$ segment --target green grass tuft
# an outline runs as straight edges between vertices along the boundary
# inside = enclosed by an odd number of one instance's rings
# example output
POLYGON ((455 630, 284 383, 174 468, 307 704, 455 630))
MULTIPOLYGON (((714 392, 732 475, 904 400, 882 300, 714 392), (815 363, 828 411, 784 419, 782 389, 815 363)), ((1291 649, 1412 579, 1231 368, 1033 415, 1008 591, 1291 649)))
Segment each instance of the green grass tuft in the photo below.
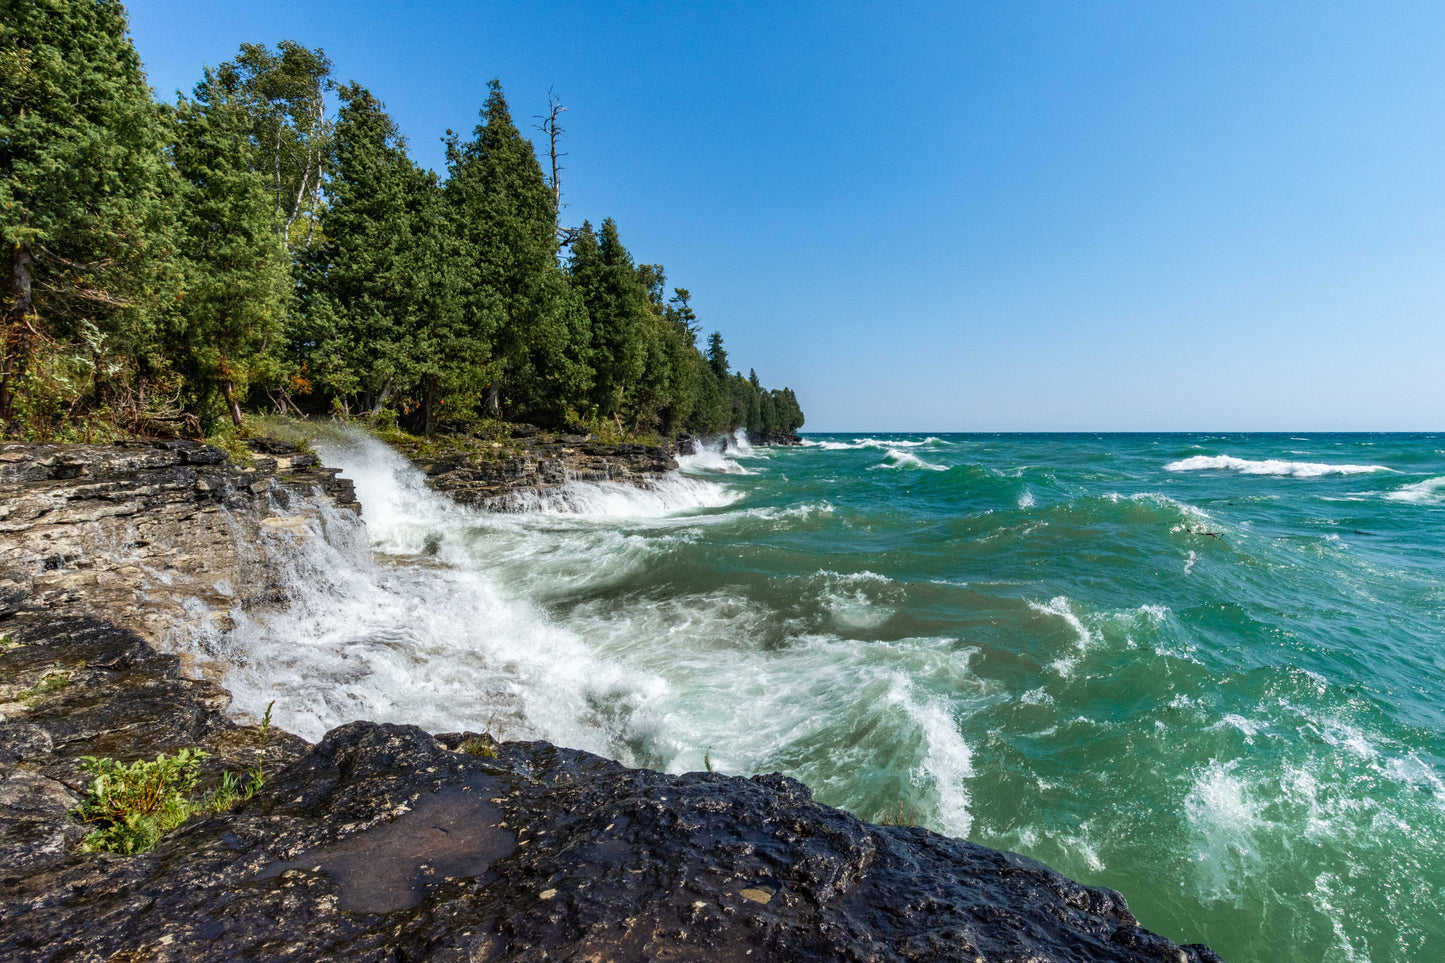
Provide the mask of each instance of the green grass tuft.
POLYGON ((20 701, 27 703, 38 701, 48 695, 65 688, 70 684, 70 672, 62 670, 47 672, 32 688, 22 691, 19 695, 20 701))

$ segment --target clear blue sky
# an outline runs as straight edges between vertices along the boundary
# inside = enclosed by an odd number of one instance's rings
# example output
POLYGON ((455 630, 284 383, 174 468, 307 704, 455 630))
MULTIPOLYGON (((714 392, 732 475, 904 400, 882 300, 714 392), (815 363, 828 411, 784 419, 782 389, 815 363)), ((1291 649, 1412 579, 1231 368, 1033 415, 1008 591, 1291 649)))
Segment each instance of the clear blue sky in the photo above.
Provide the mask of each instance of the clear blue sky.
POLYGON ((797 391, 813 430, 1445 429, 1445 4, 1335 3, 672 3, 210 2, 141 0, 130 3, 134 38, 158 94, 168 97, 247 43, 291 39, 327 51, 340 78, 360 80, 388 105, 422 164, 441 169, 443 130, 471 131, 489 79, 499 77, 519 123, 543 110, 549 86, 567 103, 563 222, 614 217, 637 260, 665 264, 671 284, 689 288, 706 329, 722 329, 734 363, 797 391))

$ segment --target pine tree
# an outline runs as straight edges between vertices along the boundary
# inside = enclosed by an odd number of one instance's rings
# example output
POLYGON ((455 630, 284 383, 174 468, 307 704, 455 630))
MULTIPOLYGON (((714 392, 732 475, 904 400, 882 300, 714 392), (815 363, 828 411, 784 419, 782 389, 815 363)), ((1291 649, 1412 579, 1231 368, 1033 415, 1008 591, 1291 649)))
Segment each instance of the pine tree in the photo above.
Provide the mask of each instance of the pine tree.
POLYGON ((621 242, 615 222, 609 218, 603 222, 600 236, 594 235, 590 224, 585 222, 574 245, 570 268, 574 284, 585 302, 591 325, 591 366, 594 372, 593 403, 601 415, 610 416, 620 414, 643 375, 648 358, 647 319, 651 313, 647 290, 634 268, 631 257, 621 242))
POLYGON ((165 238, 171 182, 163 157, 164 125, 128 36, 125 9, 116 0, 5 0, 0 5, 0 224, 7 270, 0 344, 0 422, 15 429, 17 395, 27 384, 37 348, 85 341, 91 352, 116 351, 134 357, 154 346, 157 292, 167 248, 165 238))
POLYGON ((368 90, 354 85, 340 88, 341 106, 333 135, 332 175, 326 185, 320 244, 302 260, 302 297, 311 326, 301 339, 308 366, 318 384, 341 401, 342 410, 369 409, 374 415, 398 392, 411 387, 411 348, 409 316, 413 299, 411 279, 405 276, 404 260, 413 243, 414 181, 421 175, 407 157, 397 128, 368 90))
POLYGON ((723 345, 723 339, 720 332, 714 331, 709 336, 706 357, 715 377, 721 380, 727 378, 730 372, 728 357, 723 345))

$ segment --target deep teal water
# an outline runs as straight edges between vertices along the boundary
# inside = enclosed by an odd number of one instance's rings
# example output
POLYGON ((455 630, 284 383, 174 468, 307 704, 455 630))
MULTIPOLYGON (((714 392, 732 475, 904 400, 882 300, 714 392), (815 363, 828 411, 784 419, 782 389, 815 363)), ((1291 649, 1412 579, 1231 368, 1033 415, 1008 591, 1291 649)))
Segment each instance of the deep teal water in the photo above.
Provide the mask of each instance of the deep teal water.
POLYGON ((743 768, 778 767, 811 781, 823 799, 875 817, 903 803, 924 825, 1037 857, 1078 879, 1122 889, 1142 922, 1180 941, 1206 941, 1230 961, 1445 961, 1445 435, 1199 435, 812 435, 808 447, 737 460, 754 474, 727 478, 745 497, 721 512, 758 511, 754 520, 698 539, 637 592, 736 593, 774 615, 751 643, 766 648, 839 648, 850 669, 819 668, 818 686, 855 689, 832 700, 831 716, 743 768))
POLYGON ((200 646, 234 664, 227 681, 243 710, 277 700, 278 723, 311 738, 353 717, 413 722, 438 731, 486 727, 504 738, 545 738, 667 771, 784 772, 807 781, 819 799, 872 819, 899 818, 1041 859, 1073 878, 1121 889, 1142 923, 1180 942, 1205 941, 1233 963, 1445 961, 1445 435, 811 435, 803 448, 699 454, 654 491, 575 483, 516 516, 466 512, 427 491, 418 473, 378 443, 352 438, 318 444, 324 459, 356 479, 368 529, 337 520, 297 558, 291 608, 200 646))

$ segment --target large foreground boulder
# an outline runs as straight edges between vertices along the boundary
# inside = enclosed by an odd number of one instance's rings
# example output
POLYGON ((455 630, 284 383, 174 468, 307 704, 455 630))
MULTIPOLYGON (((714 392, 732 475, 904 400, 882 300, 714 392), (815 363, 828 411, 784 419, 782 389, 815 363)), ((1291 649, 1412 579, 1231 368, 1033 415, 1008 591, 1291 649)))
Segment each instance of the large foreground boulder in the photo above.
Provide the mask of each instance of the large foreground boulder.
POLYGON ((671 777, 543 743, 496 744, 469 733, 436 738, 414 727, 355 723, 334 730, 239 809, 191 823, 139 858, 76 854, 28 876, 0 881, 1 958, 19 960, 736 960, 1158 961, 1203 963, 1218 959, 1203 947, 1180 947, 1140 927, 1117 892, 1076 884, 1035 861, 913 828, 879 827, 813 801, 805 786, 776 774, 745 779, 701 772, 671 777))

